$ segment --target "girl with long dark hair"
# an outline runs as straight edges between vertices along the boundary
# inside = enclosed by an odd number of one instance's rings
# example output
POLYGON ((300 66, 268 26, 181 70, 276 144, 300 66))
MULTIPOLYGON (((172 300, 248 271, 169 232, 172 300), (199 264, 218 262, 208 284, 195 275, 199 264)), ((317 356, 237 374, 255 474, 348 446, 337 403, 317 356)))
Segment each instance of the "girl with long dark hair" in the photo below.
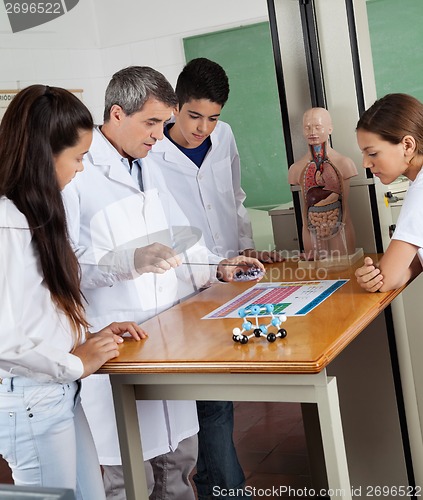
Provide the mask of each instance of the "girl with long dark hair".
POLYGON ((79 379, 92 373, 108 360, 118 355, 118 344, 123 341, 120 335, 128 331, 136 340, 145 336, 142 330, 133 322, 113 323, 94 335, 89 333, 80 291, 78 262, 68 240, 65 212, 60 192, 82 167, 82 158, 91 144, 93 123, 90 112, 74 95, 63 89, 41 85, 33 85, 19 92, 9 106, 0 125, 0 327, 0 452, 11 467, 15 484, 70 488, 74 490, 78 499, 100 500, 105 497, 97 455, 79 398, 79 379))

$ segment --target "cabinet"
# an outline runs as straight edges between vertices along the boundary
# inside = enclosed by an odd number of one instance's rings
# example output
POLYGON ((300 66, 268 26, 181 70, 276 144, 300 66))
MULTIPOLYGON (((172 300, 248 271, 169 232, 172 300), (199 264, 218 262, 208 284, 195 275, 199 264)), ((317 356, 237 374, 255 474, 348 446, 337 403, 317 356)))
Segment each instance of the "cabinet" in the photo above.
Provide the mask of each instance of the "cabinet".
POLYGON ((287 203, 278 206, 268 211, 271 218, 276 250, 298 251, 299 247, 297 230, 295 216, 295 212, 292 203, 287 203))

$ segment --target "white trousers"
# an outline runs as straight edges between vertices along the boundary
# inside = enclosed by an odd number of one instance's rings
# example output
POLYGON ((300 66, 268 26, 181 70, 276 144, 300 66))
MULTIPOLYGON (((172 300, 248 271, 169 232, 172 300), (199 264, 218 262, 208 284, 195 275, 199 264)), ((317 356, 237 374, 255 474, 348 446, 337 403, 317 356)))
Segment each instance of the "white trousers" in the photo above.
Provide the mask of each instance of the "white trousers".
POLYGON ((11 468, 15 485, 66 488, 74 490, 78 500, 105 500, 105 495, 100 468, 93 440, 79 398, 79 385, 76 381, 68 384, 51 383, 41 384, 31 379, 19 377, 2 380, 0 386, 0 452, 11 468))

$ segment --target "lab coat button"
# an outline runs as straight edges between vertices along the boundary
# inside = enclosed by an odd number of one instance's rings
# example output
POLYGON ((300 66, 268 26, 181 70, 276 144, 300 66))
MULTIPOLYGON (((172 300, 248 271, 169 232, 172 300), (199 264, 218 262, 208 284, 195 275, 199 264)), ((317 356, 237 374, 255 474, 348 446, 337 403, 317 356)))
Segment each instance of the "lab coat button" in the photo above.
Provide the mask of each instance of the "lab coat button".
POLYGON ((211 204, 208 204, 207 207, 208 210, 211 210, 212 207, 211 204))

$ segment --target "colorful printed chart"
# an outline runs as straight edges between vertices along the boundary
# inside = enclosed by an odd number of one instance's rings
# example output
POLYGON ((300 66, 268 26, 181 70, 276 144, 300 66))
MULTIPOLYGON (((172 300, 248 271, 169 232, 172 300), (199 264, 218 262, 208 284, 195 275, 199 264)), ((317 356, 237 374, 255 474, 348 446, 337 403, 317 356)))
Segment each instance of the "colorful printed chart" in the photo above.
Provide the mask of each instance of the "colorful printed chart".
POLYGON ((287 316, 303 316, 319 305, 328 297, 347 282, 349 280, 325 280, 321 281, 305 281, 297 282, 259 283, 213 311, 201 319, 213 319, 238 318, 238 309, 252 305, 258 305, 273 304, 274 308, 273 315, 284 314, 287 316))

